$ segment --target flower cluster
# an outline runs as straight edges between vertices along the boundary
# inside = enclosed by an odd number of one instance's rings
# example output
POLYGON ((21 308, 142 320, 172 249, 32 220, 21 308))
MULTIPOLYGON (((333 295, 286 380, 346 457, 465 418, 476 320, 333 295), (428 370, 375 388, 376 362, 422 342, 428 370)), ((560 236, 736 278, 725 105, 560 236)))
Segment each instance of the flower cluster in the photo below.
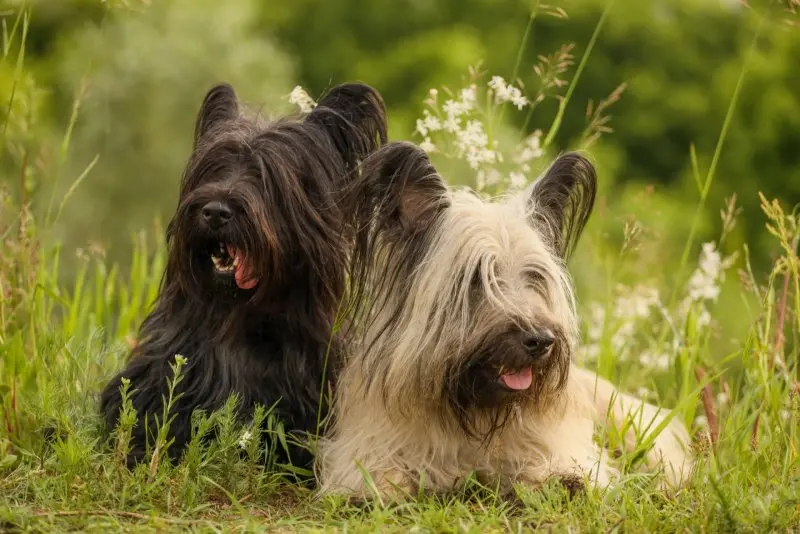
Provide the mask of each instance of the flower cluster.
POLYGON ((242 449, 247 449, 248 446, 252 438, 252 434, 250 430, 245 430, 240 437, 238 441, 238 446, 242 449))
POLYGON ((581 350, 582 356, 589 361, 596 361, 603 347, 607 347, 618 361, 636 361, 645 368, 664 371, 668 368, 675 350, 685 343, 679 332, 684 332, 692 310, 696 312, 694 316, 696 328, 704 328, 711 324, 711 315, 707 305, 716 301, 720 293, 720 284, 724 279, 726 271, 733 266, 735 255, 724 259, 712 241, 702 246, 697 268, 690 278, 686 288, 686 295, 676 311, 670 312, 660 299, 656 289, 642 285, 630 288, 621 285, 617 286, 615 299, 612 306, 606 306, 596 302, 590 303, 587 322, 586 341, 581 350), (654 310, 660 312, 665 320, 670 323, 674 338, 666 351, 662 348, 641 346, 641 331, 654 310))
POLYGON ((316 103, 302 87, 298 85, 292 90, 288 97, 290 103, 298 106, 301 112, 308 113, 316 106, 316 103))
POLYGON ((536 130, 517 147, 517 152, 514 157, 514 162, 520 166, 520 170, 524 173, 530 172, 530 162, 543 156, 544 150, 541 144, 541 138, 542 134, 541 130, 536 130))
MULTIPOLYGON (((617 289, 618 295, 610 309, 596 302, 590 303, 590 318, 587 331, 587 342, 582 349, 584 358, 594 362, 598 357, 604 340, 608 339, 616 357, 620 360, 628 359, 637 341, 636 334, 642 321, 649 319, 653 308, 661 306, 658 291, 651 287, 641 285, 631 288, 618 284, 617 289)), ((645 366, 663 369, 667 367, 670 359, 667 355, 646 350, 636 358, 645 366)))
POLYGON ((681 304, 680 311, 682 317, 686 318, 693 307, 696 311, 696 324, 698 328, 704 328, 710 325, 711 317, 706 304, 716 302, 720 292, 720 285, 724 280, 726 271, 732 267, 736 259, 736 254, 723 259, 714 242, 703 244, 697 269, 693 273, 688 282, 687 295, 681 304))
POLYGON ((488 83, 488 87, 492 90, 496 102, 499 103, 511 102, 519 110, 529 104, 528 99, 524 96, 519 88, 515 87, 510 84, 506 84, 505 80, 499 76, 493 76, 491 80, 488 83))
POLYGON ((428 153, 437 152, 445 156, 464 161, 475 173, 475 188, 480 192, 490 187, 516 190, 523 189, 529 181, 532 161, 544 155, 541 139, 542 133, 538 130, 525 139, 520 145, 510 150, 503 150, 497 138, 493 138, 491 124, 496 107, 490 104, 485 110, 478 102, 492 102, 497 105, 510 103, 519 110, 530 104, 520 88, 508 83, 501 76, 493 76, 484 88, 489 99, 479 98, 480 85, 473 83, 455 93, 448 92, 451 97, 440 101, 439 90, 431 89, 425 101, 427 108, 416 122, 415 133, 422 137, 420 147, 428 153), (507 153, 511 155, 510 164, 505 165, 507 153))
POLYGON ((436 105, 438 93, 435 89, 431 90, 427 101, 436 114, 427 109, 423 111, 423 117, 416 122, 416 132, 423 136, 423 140, 420 146, 429 153, 437 150, 431 139, 430 135, 436 132, 451 134, 454 138, 455 157, 465 159, 473 170, 477 170, 484 164, 492 164, 498 160, 498 154, 489 148, 489 138, 481 121, 470 117, 476 106, 477 87, 473 84, 461 90, 458 97, 446 100, 439 110, 436 105))

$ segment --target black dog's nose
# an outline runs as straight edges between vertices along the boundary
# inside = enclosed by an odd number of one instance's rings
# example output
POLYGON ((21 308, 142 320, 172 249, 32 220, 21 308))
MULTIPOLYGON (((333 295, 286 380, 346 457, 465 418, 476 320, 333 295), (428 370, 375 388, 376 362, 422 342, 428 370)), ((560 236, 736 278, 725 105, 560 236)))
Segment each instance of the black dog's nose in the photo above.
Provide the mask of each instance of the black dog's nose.
POLYGON ((233 211, 228 205, 228 204, 222 201, 215 200, 208 203, 202 208, 202 217, 211 228, 217 229, 225 225, 233 216, 233 211))
POLYGON ((532 357, 539 358, 547 354, 548 351, 554 342, 554 339, 549 332, 541 332, 543 333, 525 334, 523 337, 522 343, 524 347, 532 357))

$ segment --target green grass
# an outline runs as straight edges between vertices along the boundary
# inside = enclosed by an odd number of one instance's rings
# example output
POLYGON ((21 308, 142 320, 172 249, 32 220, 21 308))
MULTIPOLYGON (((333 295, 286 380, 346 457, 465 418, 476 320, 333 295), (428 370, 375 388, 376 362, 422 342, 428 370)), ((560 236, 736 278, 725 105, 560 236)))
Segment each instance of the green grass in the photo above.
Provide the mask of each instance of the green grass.
MULTIPOLYGON (((587 332, 599 328, 592 341, 597 347, 591 365, 630 392, 647 388, 650 400, 674 407, 696 436, 697 470, 687 487, 673 494, 660 491, 654 478, 634 470, 641 457, 636 451, 618 460, 625 473, 619 485, 605 491, 590 490, 571 499, 557 483, 535 491, 519 487, 517 500, 501 499, 492 490, 473 483, 447 497, 425 497, 400 505, 372 504, 359 509, 337 498, 316 499, 312 492, 293 483, 291 473, 258 460, 263 441, 241 439, 246 429, 233 420, 234 400, 216 414, 197 414, 195 437, 178 466, 165 461, 167 416, 163 417, 152 461, 129 472, 122 463, 134 414, 125 410, 119 428, 109 442, 102 437, 96 397, 111 375, 123 365, 138 328, 156 294, 166 258, 161 225, 134 237, 131 265, 108 265, 99 250, 81 251, 77 276, 64 285, 60 274, 67 251, 41 245, 49 224, 56 224, 64 202, 51 201, 42 227, 7 191, 18 173, 5 177, 0 192, 0 531, 154 531, 177 530, 216 531, 317 530, 358 531, 523 531, 541 527, 552 531, 609 532, 689 531, 696 532, 756 532, 796 530, 800 524, 799 393, 797 364, 800 354, 800 261, 796 258, 799 216, 785 213, 777 202, 762 200, 778 255, 771 273, 752 273, 743 253, 740 287, 725 286, 728 296, 750 320, 748 328, 737 333, 734 351, 720 356, 720 328, 704 328, 697 322, 704 304, 696 302, 684 313, 678 298, 687 291, 681 275, 660 293, 671 297, 637 320, 620 351, 614 341, 631 319, 615 311, 614 293, 609 290, 602 322, 592 321, 589 302, 582 302, 587 332), (669 356, 665 369, 640 360, 644 350, 669 356), (213 431, 219 436, 208 448, 200 447, 200 438, 213 431), (706 418, 708 425, 697 424, 698 416, 706 418)), ((14 63, 15 85, 23 71, 25 39, 30 13, 21 10, 12 27, 4 29, 3 60, 14 63)), ((614 251, 586 259, 606 274, 609 289, 632 269, 628 254, 614 251)), ((726 133, 723 126, 712 165, 699 188, 698 214, 703 210, 726 133)), ((695 250, 695 224, 682 259, 666 263, 682 274, 695 250)), ((78 95, 58 159, 63 163, 80 102, 78 95)), ((254 416, 280 437, 281 428, 263 408, 254 416)), ((0 152, 18 141, 7 136, 10 113, 3 122, 0 152)), ((729 124, 746 70, 745 64, 724 123, 729 124)), ((74 180, 71 193, 88 174, 89 169, 74 180)))
MULTIPOLYGON (((755 287, 758 306, 751 329, 741 333, 739 349, 723 360, 712 360, 714 340, 710 332, 695 328, 690 316, 679 335, 685 344, 674 350, 668 369, 659 371, 633 361, 621 361, 605 342, 596 366, 631 391, 647 385, 667 406, 682 405, 679 415, 689 424, 712 408, 718 420, 716 447, 710 447, 707 431, 698 431, 698 470, 688 488, 670 496, 658 490, 653 478, 630 471, 614 489, 588 492, 569 500, 558 485, 535 491, 519 489, 520 503, 499 499, 491 490, 475 488, 447 498, 426 497, 403 505, 356 508, 335 499, 318 500, 274 469, 258 463, 258 439, 239 445, 243 429, 233 422, 233 403, 219 413, 197 420, 198 437, 216 428, 220 439, 204 451, 196 438, 181 464, 173 466, 162 459, 167 442, 162 440, 155 461, 129 472, 120 460, 131 419, 123 417, 120 433, 109 443, 102 441, 97 413, 97 393, 127 355, 130 341, 156 292, 164 261, 164 242, 149 243, 144 234, 134 240, 134 260, 128 268, 107 267, 102 257, 86 253, 77 278, 67 289, 58 284, 60 250, 41 249, 36 239, 40 231, 24 212, 14 211, 7 198, 3 213, 10 219, 3 229, 0 323, 0 520, 3 529, 44 531, 129 529, 138 531, 182 529, 240 531, 319 529, 349 530, 514 531, 543 527, 557 531, 768 531, 795 528, 800 520, 800 479, 797 376, 798 260, 792 256, 796 246, 797 218, 783 213, 778 203, 763 201, 772 232, 783 251, 774 272, 755 287), (727 387, 730 401, 724 403, 694 394, 705 384, 716 393, 727 387), (21 234, 19 219, 28 221, 21 234), (778 340, 778 329, 787 336, 778 340)), ((656 315, 637 327, 657 334, 666 323, 656 315)), ((615 329, 607 320, 603 340, 615 329)), ((634 454, 622 460, 623 466, 635 463, 634 454)), ((159 236, 164 232, 157 226, 151 234, 159 236)))

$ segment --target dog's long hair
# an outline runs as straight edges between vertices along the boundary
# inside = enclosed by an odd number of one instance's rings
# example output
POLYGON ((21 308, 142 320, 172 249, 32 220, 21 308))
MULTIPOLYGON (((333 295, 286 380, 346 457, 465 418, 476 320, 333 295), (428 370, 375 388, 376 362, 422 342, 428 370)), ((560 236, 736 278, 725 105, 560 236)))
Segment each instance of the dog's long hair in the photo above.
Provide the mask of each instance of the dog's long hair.
MULTIPOLYGON (((356 231, 351 274, 352 346, 337 386, 332 429, 320 445, 317 468, 323 493, 345 491, 357 496, 412 494, 421 488, 447 491, 473 471, 483 483, 501 483, 504 490, 517 480, 535 486, 550 476, 606 484, 614 472, 593 440, 594 423, 610 419, 626 437, 626 446, 636 446, 636 433, 647 434, 647 425, 658 428, 665 416, 656 408, 617 391, 610 383, 573 364, 578 332, 573 286, 565 266, 590 215, 596 194, 596 175, 592 163, 577 153, 562 154, 527 191, 489 202, 470 192, 450 190, 420 148, 408 143, 391 143, 376 151, 364 164, 362 175, 350 184, 349 194, 356 231), (635 408, 641 407, 643 424, 621 425, 635 408)), ((686 458, 680 444, 688 435, 677 419, 655 440, 655 453, 646 455, 650 466, 662 455, 672 467, 673 481, 680 481, 686 458)))
MULTIPOLYGON (((328 401, 320 398, 337 369, 342 340, 331 331, 344 293, 350 235, 339 196, 348 176, 354 175, 359 162, 386 140, 387 128, 384 104, 378 92, 362 83, 335 86, 306 117, 269 122, 244 111, 232 87, 223 83, 209 90, 197 117, 193 149, 183 175, 177 209, 168 226, 168 261, 154 309, 141 325, 138 343, 126 368, 110 381, 102 395, 101 408, 109 430, 115 427, 120 410, 120 378, 129 378, 135 391, 132 402, 140 417, 134 431, 129 463, 141 461, 161 410, 176 353, 188 359, 173 412, 171 458, 178 458, 191 436, 191 412, 196 409, 210 411, 220 408, 232 392, 238 394, 241 414, 249 414, 257 403, 268 408, 277 402, 277 413, 289 431, 315 431, 321 402, 324 416, 328 401)), ((293 463, 308 466, 312 458, 304 451, 296 449, 291 454, 293 463)))
POLYGON ((549 400, 563 388, 578 335, 571 281, 564 266, 589 216, 596 195, 594 167, 582 156, 572 153, 561 156, 525 196, 506 199, 504 203, 486 203, 470 192, 449 190, 422 150, 409 143, 390 143, 367 159, 360 179, 351 184, 350 192, 358 208, 353 212, 358 230, 352 261, 354 327, 363 337, 356 361, 366 378, 365 393, 377 393, 392 413, 419 416, 421 411, 432 407, 444 423, 452 422, 469 437, 487 439, 506 422, 513 403, 486 392, 488 366, 529 366, 527 355, 519 347, 519 335, 553 336, 553 353, 539 368, 533 384, 523 395, 507 397, 515 402, 524 401, 535 407, 550 406, 549 400))

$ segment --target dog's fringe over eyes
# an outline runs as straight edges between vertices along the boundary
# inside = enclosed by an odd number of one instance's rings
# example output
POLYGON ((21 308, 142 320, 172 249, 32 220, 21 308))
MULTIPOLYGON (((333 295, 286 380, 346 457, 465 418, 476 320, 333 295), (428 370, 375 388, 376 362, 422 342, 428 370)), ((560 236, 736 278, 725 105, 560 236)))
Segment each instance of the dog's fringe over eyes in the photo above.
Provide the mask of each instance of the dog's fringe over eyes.
MULTIPOLYGON (((119 417, 121 378, 129 379, 133 387, 132 403, 142 419, 134 428, 129 464, 145 459, 150 439, 144 428, 153 428, 153 414, 160 414, 172 358, 179 353, 187 360, 173 413, 171 457, 179 458, 191 434, 191 412, 197 408, 210 412, 221 407, 232 392, 238 394, 241 416, 250 417, 255 406, 275 407, 288 432, 315 432, 319 405, 328 406, 319 387, 335 376, 343 343, 340 334, 331 339, 335 317, 345 292, 347 258, 352 238, 340 193, 363 159, 387 140, 385 108, 380 94, 367 85, 352 83, 333 87, 308 115, 269 122, 244 110, 232 86, 220 83, 209 90, 198 112, 192 151, 182 177, 178 207, 168 226, 168 261, 154 309, 141 326, 138 345, 125 369, 110 381, 102 396, 101 409, 110 431, 119 417)), ((293 450, 288 458, 300 465, 311 465, 307 451, 293 450)))
MULTIPOLYGON (((528 191, 502 200, 485 201, 470 192, 450 190, 419 146, 403 142, 384 145, 364 161, 361 174, 349 182, 346 196, 356 240, 350 263, 350 352, 338 381, 332 432, 321 444, 319 467, 323 492, 344 490, 363 495, 368 490, 353 463, 363 465, 380 494, 411 488, 422 476, 437 490, 449 490, 467 472, 475 471, 488 480, 498 476, 506 486, 518 478, 535 485, 553 473, 573 478, 599 468, 605 481, 609 472, 592 440, 595 418, 600 418, 616 391, 602 379, 593 400, 592 376, 572 362, 579 336, 573 287, 565 266, 592 212, 596 191, 596 175, 592 163, 578 153, 561 154, 528 191)), ((684 459, 675 443, 669 440, 659 443, 676 460, 684 459)), ((625 419, 621 404, 611 410, 619 421, 625 419)), ((629 408, 637 402, 619 395, 629 408)))

